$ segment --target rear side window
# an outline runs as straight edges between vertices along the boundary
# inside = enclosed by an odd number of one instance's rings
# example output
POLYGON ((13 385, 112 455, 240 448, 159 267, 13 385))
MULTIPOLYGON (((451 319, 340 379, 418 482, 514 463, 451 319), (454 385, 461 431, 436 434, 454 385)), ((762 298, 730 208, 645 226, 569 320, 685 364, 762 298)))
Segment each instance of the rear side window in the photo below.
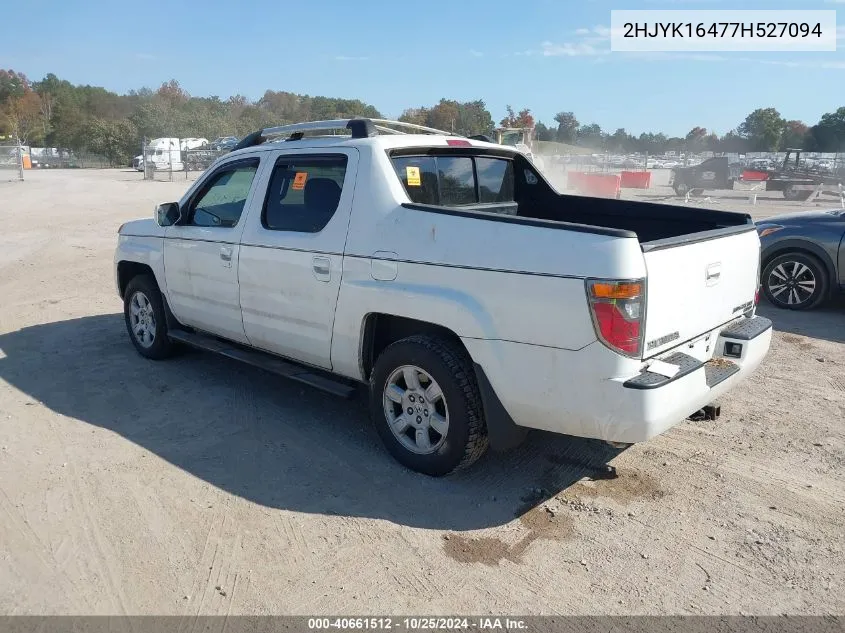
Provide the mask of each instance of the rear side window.
POLYGON ((444 206, 459 206, 477 203, 472 157, 438 157, 436 160, 438 172, 440 195, 440 204, 444 206))
POLYGON ((479 189, 479 202, 484 203, 507 202, 514 200, 514 176, 512 162, 499 159, 479 157, 475 159, 479 189))
POLYGON ((346 154, 313 156, 283 157, 278 160, 271 177, 262 215, 262 225, 268 230, 290 231, 310 233, 320 232, 328 223, 338 208, 347 166, 346 154))
POLYGON ((411 201, 415 203, 454 207, 481 204, 514 202, 514 174, 511 162, 500 158, 460 156, 399 156, 392 159, 394 167, 411 201))
POLYGON ((393 158, 394 167, 404 186, 411 201, 415 203, 437 205, 440 201, 437 169, 434 157, 420 157, 411 156, 393 158))

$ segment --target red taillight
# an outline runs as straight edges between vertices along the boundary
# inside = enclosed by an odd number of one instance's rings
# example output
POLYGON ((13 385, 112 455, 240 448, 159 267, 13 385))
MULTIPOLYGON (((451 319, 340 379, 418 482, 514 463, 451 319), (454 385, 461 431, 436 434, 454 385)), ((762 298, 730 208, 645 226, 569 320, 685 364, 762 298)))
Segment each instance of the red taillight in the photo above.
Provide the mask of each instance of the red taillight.
POLYGON ((643 283, 638 281, 628 281, 588 280, 588 298, 597 335, 602 342, 610 348, 627 356, 639 357, 642 351, 643 318, 645 295, 643 283))
POLYGON ((755 291, 754 301, 754 305, 757 306, 759 302, 759 298, 760 288, 759 285, 755 291))
POLYGON ((451 146, 462 147, 472 147, 472 143, 467 140, 459 139, 447 139, 447 145, 451 146))

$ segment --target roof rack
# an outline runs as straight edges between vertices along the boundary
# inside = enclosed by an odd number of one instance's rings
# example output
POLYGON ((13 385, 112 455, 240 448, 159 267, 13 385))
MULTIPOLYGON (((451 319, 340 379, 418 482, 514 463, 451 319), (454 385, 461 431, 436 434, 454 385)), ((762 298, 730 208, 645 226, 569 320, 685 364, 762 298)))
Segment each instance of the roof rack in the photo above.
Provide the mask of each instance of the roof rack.
POLYGON ((405 134, 422 132, 457 137, 462 137, 462 135, 420 125, 398 121, 383 119, 352 118, 305 122, 267 128, 254 132, 246 136, 234 147, 232 151, 258 145, 276 137, 288 135, 286 140, 298 140, 302 138, 305 132, 348 130, 353 138, 366 138, 375 136, 380 133, 393 134, 405 134), (408 132, 394 128, 401 128, 409 130, 408 132))

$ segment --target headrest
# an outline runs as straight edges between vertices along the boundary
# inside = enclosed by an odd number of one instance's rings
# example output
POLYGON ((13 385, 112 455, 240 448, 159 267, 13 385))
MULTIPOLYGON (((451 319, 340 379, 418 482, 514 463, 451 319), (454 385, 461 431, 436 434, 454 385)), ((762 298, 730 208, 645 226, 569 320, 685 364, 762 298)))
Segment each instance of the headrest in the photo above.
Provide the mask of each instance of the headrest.
POLYGON ((307 180, 304 192, 304 201, 306 209, 318 211, 334 211, 338 204, 341 193, 341 188, 334 180, 327 178, 314 178, 307 180))

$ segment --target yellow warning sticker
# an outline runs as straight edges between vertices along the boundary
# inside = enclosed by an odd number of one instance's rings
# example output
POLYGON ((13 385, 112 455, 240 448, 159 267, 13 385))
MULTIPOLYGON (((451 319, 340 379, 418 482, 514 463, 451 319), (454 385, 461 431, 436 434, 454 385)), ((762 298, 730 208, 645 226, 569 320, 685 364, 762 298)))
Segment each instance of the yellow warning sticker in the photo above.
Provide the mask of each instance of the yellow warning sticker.
POLYGON ((417 187, 421 186, 421 181, 420 168, 416 166, 406 166, 406 178, 408 186, 413 186, 417 187))
POLYGON ((293 190, 303 190, 305 186, 308 175, 307 172, 296 172, 292 187, 293 190))

